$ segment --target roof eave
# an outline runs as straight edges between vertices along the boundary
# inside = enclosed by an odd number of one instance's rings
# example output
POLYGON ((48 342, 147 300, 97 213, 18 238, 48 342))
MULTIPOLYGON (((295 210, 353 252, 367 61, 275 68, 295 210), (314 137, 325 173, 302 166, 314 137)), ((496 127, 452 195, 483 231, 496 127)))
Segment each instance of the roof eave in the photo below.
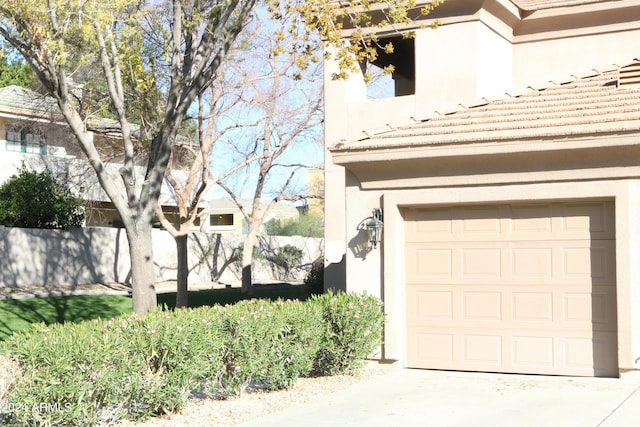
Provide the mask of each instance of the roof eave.
POLYGON ((334 157, 334 162, 344 167, 357 178, 360 187, 364 190, 405 189, 416 188, 445 188, 475 185, 506 185, 547 182, 572 182, 584 180, 608 180, 640 177, 640 131, 622 135, 601 135, 567 140, 515 141, 508 143, 466 145, 462 146, 434 147, 430 149, 381 150, 364 156, 360 153, 343 154, 334 157))
POLYGON ((540 138, 525 138, 491 142, 479 141, 468 141, 452 144, 409 145, 399 146, 371 147, 352 149, 347 146, 342 148, 334 147, 329 149, 335 164, 346 166, 357 163, 383 162, 387 161, 445 157, 498 155, 556 150, 570 150, 601 147, 640 145, 640 122, 637 128, 628 130, 622 130, 614 133, 592 134, 556 135, 540 138))

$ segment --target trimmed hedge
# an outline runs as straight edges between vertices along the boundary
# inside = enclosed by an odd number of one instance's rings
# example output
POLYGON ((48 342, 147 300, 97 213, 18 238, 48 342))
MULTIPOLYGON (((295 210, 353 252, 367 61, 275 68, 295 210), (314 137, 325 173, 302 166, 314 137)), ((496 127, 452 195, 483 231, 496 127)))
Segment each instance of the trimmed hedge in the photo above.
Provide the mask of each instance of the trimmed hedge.
POLYGON ((222 374, 220 388, 224 395, 234 395, 240 393, 250 384, 274 390, 290 387, 300 375, 306 375, 312 370, 313 358, 319 347, 323 331, 320 307, 316 304, 303 303, 299 301, 275 302, 254 299, 240 302, 221 311, 222 329, 225 338, 222 357, 224 370, 222 374))
POLYGON ((313 372, 317 375, 332 375, 342 373, 350 373, 362 367, 366 357, 370 356, 382 343, 384 316, 381 302, 376 298, 369 295, 349 294, 342 292, 335 294, 330 290, 325 294, 311 297, 311 301, 322 308, 322 323, 325 328, 320 346, 314 358, 314 365, 313 372))
POLYGON ((274 390, 291 387, 300 376, 329 374, 354 371, 380 345, 383 322, 381 303, 371 296, 339 293, 322 295, 306 302, 290 301, 247 300, 231 305, 169 311, 156 310, 142 315, 130 315, 107 320, 96 320, 75 324, 35 325, 25 332, 17 333, 4 343, 3 352, 17 360, 23 373, 11 386, 6 402, 0 402, 0 424, 16 426, 91 426, 126 419, 142 419, 182 409, 190 395, 224 398, 241 393, 249 386, 274 390))
POLYGON ((9 397, 9 411, 4 422, 10 425, 90 426, 126 418, 143 419, 158 414, 172 411, 184 405, 189 390, 197 386, 199 381, 221 372, 222 333, 205 317, 199 318, 198 310, 169 312, 157 310, 142 316, 131 315, 110 320, 97 320, 75 324, 37 325, 24 333, 14 335, 6 344, 7 351, 18 359, 24 372, 9 397), (40 405, 53 405, 43 410, 40 405))

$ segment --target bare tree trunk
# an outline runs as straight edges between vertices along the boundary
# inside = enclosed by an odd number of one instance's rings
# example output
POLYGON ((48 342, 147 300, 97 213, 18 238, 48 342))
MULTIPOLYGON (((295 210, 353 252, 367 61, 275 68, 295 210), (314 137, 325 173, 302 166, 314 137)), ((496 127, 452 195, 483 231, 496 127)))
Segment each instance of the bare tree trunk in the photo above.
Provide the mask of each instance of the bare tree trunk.
POLYGON ((188 307, 188 277, 189 273, 188 260, 188 234, 184 234, 175 237, 177 253, 177 283, 176 308, 184 308, 188 307))
POLYGON ((142 313, 157 306, 157 298, 155 286, 155 279, 151 232, 151 225, 142 223, 132 228, 126 228, 131 262, 132 288, 133 310, 137 313, 142 313))
POLYGON ((250 230, 244 242, 243 248, 242 265, 242 292, 249 295, 253 295, 252 276, 252 270, 253 250, 256 240, 257 234, 257 230, 250 226, 250 230))
POLYGON ((218 268, 218 264, 219 252, 221 244, 221 235, 216 233, 215 238, 215 242, 213 250, 211 268, 211 281, 218 281, 221 276, 221 272, 218 268))

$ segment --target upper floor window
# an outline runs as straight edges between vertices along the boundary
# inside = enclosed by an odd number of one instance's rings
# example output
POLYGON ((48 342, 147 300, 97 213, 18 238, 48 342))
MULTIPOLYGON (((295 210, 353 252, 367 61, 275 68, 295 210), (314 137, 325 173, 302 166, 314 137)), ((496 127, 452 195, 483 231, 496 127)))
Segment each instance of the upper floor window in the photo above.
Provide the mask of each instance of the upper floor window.
POLYGON ((367 86, 367 94, 370 99, 375 99, 411 95, 415 94, 415 69, 416 65, 415 58, 415 42, 413 38, 405 38, 401 36, 385 38, 380 40, 376 47, 377 57, 375 61, 361 64, 362 71, 369 74, 372 79, 367 86), (391 75, 384 72, 386 68, 392 69, 391 75), (388 45, 393 46, 387 51, 384 47, 388 45))
POLYGON ((25 153, 40 154, 42 155, 47 153, 47 148, 44 136, 40 131, 28 127, 12 126, 6 126, 6 150, 8 151, 25 153))

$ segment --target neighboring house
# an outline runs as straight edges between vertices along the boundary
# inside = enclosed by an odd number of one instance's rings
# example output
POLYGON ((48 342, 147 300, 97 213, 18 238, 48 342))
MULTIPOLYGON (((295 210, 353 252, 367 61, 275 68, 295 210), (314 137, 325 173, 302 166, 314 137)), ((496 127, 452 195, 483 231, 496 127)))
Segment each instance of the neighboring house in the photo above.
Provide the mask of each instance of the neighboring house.
POLYGON ((308 213, 314 214, 320 217, 324 217, 324 169, 320 166, 313 167, 308 167, 307 170, 309 194, 311 196, 308 200, 308 213))
MULTIPOLYGON (((207 211, 209 218, 208 231, 214 233, 221 233, 244 234, 249 230, 247 223, 235 202, 229 198, 210 199, 207 211)), ((276 204, 266 218, 263 224, 273 219, 288 220, 297 218, 299 214, 295 206, 285 201, 281 201, 276 204)), ((253 201, 249 199, 243 199, 239 201, 251 212, 251 208, 253 201)), ((260 200, 261 209, 264 209, 270 202, 270 200, 260 200)))
POLYGON ((477 371, 618 377, 640 371, 640 59, 640 1, 554 0, 449 0, 419 24, 414 40, 392 36, 398 47, 390 58, 381 58, 378 65, 396 64, 395 97, 369 101, 361 76, 340 82, 329 78, 336 66, 330 61, 325 66, 326 201, 326 285, 378 295, 383 299, 387 318, 382 358, 397 360, 405 367, 477 371), (363 226, 374 207, 383 209, 383 241, 374 249, 368 242, 363 226), (427 28, 434 18, 442 22, 437 30, 427 28))
MULTIPOLYGON (((22 163, 36 170, 48 167, 55 173, 64 177, 76 195, 82 199, 87 207, 86 226, 117 227, 123 226, 118 213, 98 183, 96 175, 90 167, 66 123, 57 113, 57 105, 52 99, 27 89, 16 86, 0 87, 0 183, 17 173, 22 163)), ((241 234, 246 231, 246 224, 239 210, 231 199, 203 200, 199 218, 194 222, 193 230, 211 233, 234 233, 241 234)), ((99 147, 110 147, 110 142, 117 138, 117 124, 108 120, 102 120, 95 125, 94 138, 99 139, 96 143, 99 147)), ((169 183, 165 181, 162 188, 161 201, 165 214, 169 220, 176 216, 177 210, 169 183)), ((274 207, 267 220, 274 218, 283 219, 297 218, 298 210, 287 202, 280 202, 274 207)), ((114 179, 118 179, 120 165, 115 161, 106 165, 112 172, 114 179)), ((180 180, 181 171, 174 170, 174 178, 180 180)), ((251 206, 251 201, 245 199, 244 206, 251 206)), ((261 205, 265 206, 270 201, 262 201, 261 205)))
POLYGON ((16 173, 22 161, 29 164, 30 160, 39 159, 43 156, 55 156, 61 158, 68 158, 67 151, 69 147, 68 140, 68 135, 65 131, 65 127, 55 113, 57 108, 50 98, 43 97, 32 91, 16 86, 0 87, 0 150, 1 154, 0 159, 0 183, 16 173))
POLYGON ((307 193, 308 197, 299 201, 296 205, 298 212, 302 215, 310 214, 322 220, 324 217, 324 168, 322 165, 306 166, 307 184, 308 191, 307 193))
MULTIPOLYGON (((98 183, 97 177, 85 159, 84 155, 65 121, 58 113, 57 105, 53 99, 24 88, 16 86, 0 87, 0 182, 4 182, 11 176, 17 173, 23 163, 34 170, 40 170, 47 167, 55 174, 66 180, 75 194, 84 201, 86 208, 86 226, 119 227, 123 226, 118 213, 98 183)), ((117 125, 114 121, 104 119, 94 123, 94 140, 99 150, 106 152, 118 138, 117 125)), ((166 181, 161 194, 161 202, 168 217, 176 210, 174 197, 166 181)), ((106 165, 115 179, 119 179, 119 166, 114 152, 114 161, 106 165)), ((174 171, 175 176, 179 179, 180 171, 174 171)), ((194 231, 201 230, 199 226, 194 226, 194 231)), ((201 231, 210 231, 206 227, 201 231)))

